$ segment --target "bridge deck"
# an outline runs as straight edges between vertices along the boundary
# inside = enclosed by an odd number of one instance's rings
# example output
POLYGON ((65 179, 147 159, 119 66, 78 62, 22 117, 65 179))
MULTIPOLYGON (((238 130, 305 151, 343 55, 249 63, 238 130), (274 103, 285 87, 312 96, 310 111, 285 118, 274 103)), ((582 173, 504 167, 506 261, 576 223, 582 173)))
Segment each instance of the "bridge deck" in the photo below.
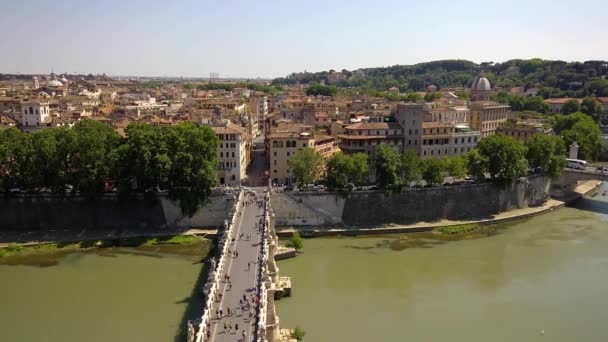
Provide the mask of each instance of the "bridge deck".
MULTIPOLYGON (((224 270, 230 277, 232 287, 230 288, 227 283, 223 282, 219 291, 222 296, 220 302, 215 302, 210 311, 210 317, 212 317, 210 341, 253 341, 256 308, 252 303, 251 297, 255 290, 257 276, 260 270, 257 263, 260 251, 261 236, 258 227, 258 222, 263 216, 263 209, 258 206, 252 195, 245 195, 245 202, 254 202, 243 207, 241 216, 237 218, 234 235, 235 241, 229 246, 233 250, 238 251, 238 257, 229 257, 224 270), (245 294, 249 302, 249 307, 244 311, 240 308, 239 301, 245 294), (224 330, 224 323, 233 325, 231 331, 224 330), (221 309, 223 312, 223 316, 220 320, 215 313, 221 309), (242 331, 246 331, 246 338, 243 339, 242 331), (227 317, 228 308, 233 312, 227 317), (251 240, 247 240, 247 234, 251 234, 251 240), (238 332, 234 329, 238 323, 238 332), (241 233, 245 236, 239 240, 241 233), (252 317, 249 317, 250 312, 252 317)), ((258 193, 257 200, 263 200, 262 195, 258 193)))

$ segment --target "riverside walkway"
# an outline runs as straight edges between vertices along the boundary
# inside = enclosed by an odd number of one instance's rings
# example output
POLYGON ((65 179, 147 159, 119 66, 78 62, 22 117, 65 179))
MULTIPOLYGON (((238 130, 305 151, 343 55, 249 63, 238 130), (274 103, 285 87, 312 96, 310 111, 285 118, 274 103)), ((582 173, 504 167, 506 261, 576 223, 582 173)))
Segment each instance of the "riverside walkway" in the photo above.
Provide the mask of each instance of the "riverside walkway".
POLYGON ((190 322, 188 328, 188 342, 246 341, 267 342, 276 341, 279 334, 278 321, 274 309, 274 293, 279 278, 274 256, 278 242, 271 220, 269 194, 262 190, 239 193, 230 222, 226 222, 225 228, 219 242, 220 255, 218 260, 211 261, 211 270, 204 291, 206 299, 203 317, 195 323, 190 322))

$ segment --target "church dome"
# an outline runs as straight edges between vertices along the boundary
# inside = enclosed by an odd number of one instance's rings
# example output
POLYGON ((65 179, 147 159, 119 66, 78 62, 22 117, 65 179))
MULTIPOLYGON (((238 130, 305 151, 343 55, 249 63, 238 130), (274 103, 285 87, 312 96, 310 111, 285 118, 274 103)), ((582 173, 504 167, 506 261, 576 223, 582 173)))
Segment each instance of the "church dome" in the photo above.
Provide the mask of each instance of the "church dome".
POLYGON ((471 88, 472 90, 483 91, 490 91, 491 87, 490 83, 488 79, 484 77, 478 77, 473 83, 473 84, 471 88))
POLYGON ((67 84, 68 81, 66 77, 65 76, 64 74, 60 80, 63 84, 67 84))
POLYGON ((64 85, 58 80, 54 79, 50 81, 47 84, 47 86, 52 87, 60 87, 64 85))

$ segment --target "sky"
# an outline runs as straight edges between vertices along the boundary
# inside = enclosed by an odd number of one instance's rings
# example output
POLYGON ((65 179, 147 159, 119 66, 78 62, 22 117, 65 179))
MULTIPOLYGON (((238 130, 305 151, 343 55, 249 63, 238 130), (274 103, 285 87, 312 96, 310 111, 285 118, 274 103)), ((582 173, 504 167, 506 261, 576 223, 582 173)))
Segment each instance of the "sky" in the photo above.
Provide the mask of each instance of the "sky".
POLYGON ((57 73, 104 73, 112 75, 208 77, 210 72, 218 72, 220 77, 283 77, 293 72, 353 69, 417 63, 443 59, 465 59, 477 62, 491 61, 499 62, 515 58, 529 58, 558 59, 567 61, 608 60, 608 21, 605 0, 524 0, 497 1, 449 0, 379 0, 369 1, 347 0, 282 0, 278 1, 202 0, 0 0, 0 73, 49 73, 52 69, 57 73))

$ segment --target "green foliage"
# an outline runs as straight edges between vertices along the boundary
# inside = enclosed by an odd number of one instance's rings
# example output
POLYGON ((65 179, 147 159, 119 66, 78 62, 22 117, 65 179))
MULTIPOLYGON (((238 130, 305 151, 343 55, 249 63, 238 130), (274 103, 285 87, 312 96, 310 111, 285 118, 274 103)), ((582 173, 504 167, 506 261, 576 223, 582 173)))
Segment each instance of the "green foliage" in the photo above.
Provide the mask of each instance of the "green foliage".
POLYGON ((463 156, 466 162, 467 169, 467 173, 473 178, 475 182, 480 182, 485 181, 485 174, 487 166, 486 164, 486 160, 480 155, 478 150, 474 149, 463 156))
POLYGON ((454 225, 441 227, 437 229, 440 232, 444 234, 450 234, 448 235, 459 234, 469 232, 476 230, 480 227, 478 224, 462 224, 460 225, 454 225))
POLYGON ((401 183, 410 186, 412 182, 418 181, 421 177, 421 160, 413 150, 407 150, 401 157, 399 165, 399 175, 401 179, 401 183))
POLYGON ((320 84, 311 84, 306 90, 306 95, 311 96, 316 96, 320 95, 327 96, 335 96, 337 92, 337 88, 334 86, 328 86, 320 84))
POLYGON ((578 101, 574 99, 572 99, 568 101, 562 106, 561 113, 566 114, 570 114, 576 112, 578 112, 580 109, 578 101))
POLYGON ((558 176, 562 171, 566 163, 565 152, 566 154, 566 149, 564 143, 560 137, 551 135, 536 133, 527 140, 525 144, 527 148, 526 156, 530 167, 536 170, 552 176, 558 176))
POLYGON ((305 332, 305 331, 298 326, 297 325, 293 331, 292 336, 292 337, 296 339, 298 342, 303 340, 306 333, 305 332))
POLYGON ((84 119, 70 128, 41 129, 31 134, 24 134, 15 129, 0 131, 0 188, 6 192, 15 188, 27 191, 49 190, 57 194, 65 194, 67 187, 72 188, 74 193, 89 197, 103 194, 107 183, 117 182, 122 194, 155 192, 160 189, 166 190, 171 198, 179 201, 184 213, 191 216, 208 194, 215 183, 216 152, 218 141, 210 127, 198 127, 190 123, 183 123, 173 126, 152 126, 140 123, 131 123, 126 130, 126 137, 121 139, 110 126, 95 121, 84 119))
POLYGON ((441 98, 441 92, 437 92, 433 93, 429 93, 425 94, 424 99, 424 101, 428 102, 432 102, 440 98, 441 98))
POLYGON ((162 83, 158 81, 155 81, 151 80, 149 81, 143 82, 138 85, 140 88, 147 89, 159 89, 162 87, 162 83))
POLYGON ((545 103, 543 97, 539 96, 529 96, 515 95, 511 96, 505 92, 501 92, 496 95, 496 101, 503 103, 510 104, 512 111, 533 111, 546 114, 549 110, 549 105, 545 103))
POLYGON ((376 183, 383 189, 396 191, 400 190, 402 185, 399 175, 399 170, 400 158, 398 153, 394 150, 392 146, 385 144, 381 144, 376 149, 376 159, 375 163, 376 173, 376 183))
POLYGON ((461 179, 467 176, 467 162, 464 157, 455 156, 448 158, 444 159, 445 169, 453 178, 457 179, 461 179))
POLYGON ((321 153, 312 148, 308 147, 294 153, 288 161, 288 164, 298 184, 302 186, 303 185, 314 183, 321 177, 324 169, 324 158, 321 153))
POLYGON ((443 160, 439 159, 427 159, 422 161, 422 179, 426 181, 429 185, 438 185, 443 183, 444 175, 443 177, 444 164, 443 160))
POLYGON ((337 191, 341 193, 350 193, 352 190, 352 184, 361 184, 364 180, 368 172, 367 159, 367 155, 363 153, 357 153, 353 155, 346 155, 342 153, 335 153, 327 162, 327 167, 326 184, 329 190, 333 191, 337 191))
POLYGON ((526 157, 526 147, 520 142, 511 137, 499 134, 486 137, 479 142, 478 147, 479 153, 484 160, 488 171, 492 179, 500 180, 505 183, 509 183, 519 177, 526 175, 528 167, 526 157))
POLYGON ((579 150, 578 159, 589 160, 597 160, 603 148, 600 128, 593 118, 580 112, 576 112, 568 115, 558 115, 554 118, 553 125, 554 131, 561 136, 566 147, 568 148, 575 140, 579 146, 579 150))
POLYGON ((591 116, 595 122, 599 122, 601 113, 602 113, 603 109, 601 105, 594 96, 589 96, 584 98, 580 105, 580 111, 585 114, 591 116))
POLYGON ((303 240, 299 233, 300 232, 294 231, 288 242, 288 247, 290 247, 294 248, 298 251, 300 251, 304 246, 303 240))
POLYGON ((238 83, 210 83, 198 85, 196 88, 200 90, 222 90, 231 91, 237 88, 244 88, 256 91, 264 92, 269 94, 273 94, 283 89, 279 86, 269 86, 262 84, 248 82, 244 83, 240 82, 238 83))
MULTIPOLYGON (((494 64, 484 63, 484 75, 497 87, 509 88, 514 86, 535 87, 540 87, 539 93, 543 98, 554 97, 582 97, 590 95, 603 96, 608 96, 608 81, 600 78, 608 72, 604 66, 607 61, 567 62, 536 59, 526 60, 516 59, 494 64)), ((480 65, 464 60, 441 60, 413 65, 396 65, 388 67, 370 68, 361 69, 353 72, 342 70, 348 79, 336 82, 336 86, 366 90, 385 91, 394 86, 398 87, 402 91, 425 91, 429 85, 435 85, 440 88, 451 87, 469 87, 474 79, 479 75, 480 65)), ((292 74, 286 77, 273 80, 273 85, 284 84, 291 84, 330 83, 328 71, 314 73, 292 74)))

